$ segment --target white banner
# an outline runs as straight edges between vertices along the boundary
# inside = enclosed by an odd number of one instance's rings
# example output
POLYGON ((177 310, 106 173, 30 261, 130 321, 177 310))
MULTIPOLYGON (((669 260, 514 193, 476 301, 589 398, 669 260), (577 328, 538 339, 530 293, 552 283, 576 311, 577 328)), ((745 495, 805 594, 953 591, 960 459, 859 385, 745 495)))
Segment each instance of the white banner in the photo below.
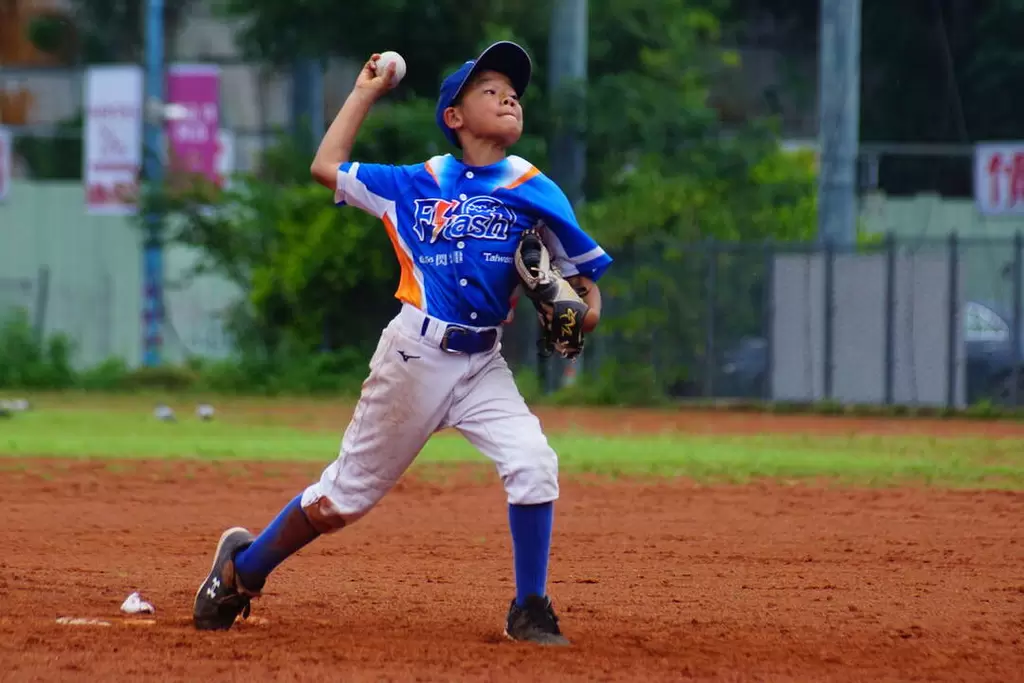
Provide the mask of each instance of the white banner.
POLYGON ((13 137, 9 129, 0 125, 0 202, 5 201, 9 194, 13 172, 13 137))
POLYGON ((86 211, 91 214, 127 215, 136 213, 142 158, 143 110, 143 70, 137 65, 89 66, 86 75, 85 91, 84 172, 86 211))
POLYGON ((991 216, 1006 215, 1024 215, 1024 142, 981 143, 975 147, 974 190, 976 206, 982 214, 991 216))

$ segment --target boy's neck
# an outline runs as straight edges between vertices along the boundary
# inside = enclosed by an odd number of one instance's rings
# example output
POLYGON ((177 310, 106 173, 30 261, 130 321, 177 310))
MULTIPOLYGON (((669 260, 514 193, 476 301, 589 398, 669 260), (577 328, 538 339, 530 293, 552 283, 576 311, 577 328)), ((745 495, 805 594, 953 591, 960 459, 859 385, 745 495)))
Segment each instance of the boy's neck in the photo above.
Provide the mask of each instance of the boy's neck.
POLYGON ((506 158, 506 150, 495 142, 489 140, 469 138, 462 141, 462 163, 469 166, 479 167, 492 165, 506 158))

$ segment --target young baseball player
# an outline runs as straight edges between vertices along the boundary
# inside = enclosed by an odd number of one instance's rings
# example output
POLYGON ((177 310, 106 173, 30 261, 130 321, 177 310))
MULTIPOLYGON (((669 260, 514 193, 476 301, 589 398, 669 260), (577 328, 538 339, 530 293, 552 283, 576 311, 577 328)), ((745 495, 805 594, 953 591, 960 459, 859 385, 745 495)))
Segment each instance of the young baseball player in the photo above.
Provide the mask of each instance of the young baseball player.
POLYGON ((226 530, 219 539, 210 572, 194 596, 194 624, 197 629, 229 629, 239 614, 247 618, 252 598, 259 596, 268 576, 282 561, 318 537, 338 530, 362 518, 396 483, 436 430, 454 427, 495 464, 507 495, 516 591, 508 610, 504 633, 513 640, 567 645, 546 590, 554 502, 559 494, 557 457, 524 401, 500 352, 502 324, 510 314, 510 298, 523 280, 516 263, 524 234, 539 234, 559 272, 574 287, 589 308, 579 321, 575 311, 562 309, 559 326, 582 325, 583 332, 592 332, 600 317, 601 301, 596 282, 612 260, 579 226, 569 201, 556 185, 527 161, 505 151, 521 137, 524 116, 519 100, 531 79, 531 59, 519 45, 505 41, 494 44, 443 80, 435 120, 448 140, 462 152, 461 159, 446 154, 415 165, 398 166, 352 162, 349 154, 361 124, 374 102, 393 86, 393 65, 378 70, 376 54, 364 65, 352 91, 322 141, 311 168, 315 180, 333 190, 336 205, 354 206, 381 219, 394 247, 402 271, 396 295, 402 308, 384 329, 338 455, 315 482, 293 498, 256 538, 241 526, 226 530))

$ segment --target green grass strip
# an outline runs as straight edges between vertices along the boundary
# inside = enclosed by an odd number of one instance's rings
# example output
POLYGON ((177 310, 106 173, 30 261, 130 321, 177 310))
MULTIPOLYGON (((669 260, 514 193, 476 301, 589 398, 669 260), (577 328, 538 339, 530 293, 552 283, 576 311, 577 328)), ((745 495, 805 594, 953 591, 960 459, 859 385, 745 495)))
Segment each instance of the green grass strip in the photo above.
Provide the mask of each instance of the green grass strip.
MULTIPOLYGON (((917 437, 847 436, 727 436, 689 435, 620 437, 608 438, 574 434, 556 434, 549 437, 558 452, 563 471, 618 476, 686 477, 708 482, 744 482, 762 478, 792 480, 821 479, 878 486, 917 482, 938 486, 1024 489, 1024 441, 917 437)), ((192 458, 212 461, 239 460, 331 462, 338 450, 343 425, 336 434, 263 424, 243 424, 220 420, 203 423, 189 417, 177 423, 164 423, 144 414, 50 410, 20 414, 0 422, 0 454, 8 456, 37 456, 111 458, 192 458)), ((487 461, 458 434, 441 434, 430 440, 416 463, 487 461)))

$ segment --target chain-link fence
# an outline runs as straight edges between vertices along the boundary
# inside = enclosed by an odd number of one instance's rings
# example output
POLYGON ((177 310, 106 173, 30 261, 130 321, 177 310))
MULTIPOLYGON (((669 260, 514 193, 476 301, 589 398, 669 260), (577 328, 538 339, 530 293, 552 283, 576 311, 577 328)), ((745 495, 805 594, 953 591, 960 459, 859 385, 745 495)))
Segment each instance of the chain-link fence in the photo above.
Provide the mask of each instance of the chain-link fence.
POLYGON ((615 365, 626 375, 648 372, 662 392, 674 398, 735 398, 802 401, 832 400, 845 403, 963 405, 982 401, 1016 405, 1023 402, 1021 330, 1022 249, 1020 239, 957 239, 955 235, 946 240, 887 240, 846 250, 811 244, 727 244, 712 242, 651 250, 619 250, 614 267, 602 282, 605 302, 601 328, 589 341, 584 369, 593 378, 615 365))

